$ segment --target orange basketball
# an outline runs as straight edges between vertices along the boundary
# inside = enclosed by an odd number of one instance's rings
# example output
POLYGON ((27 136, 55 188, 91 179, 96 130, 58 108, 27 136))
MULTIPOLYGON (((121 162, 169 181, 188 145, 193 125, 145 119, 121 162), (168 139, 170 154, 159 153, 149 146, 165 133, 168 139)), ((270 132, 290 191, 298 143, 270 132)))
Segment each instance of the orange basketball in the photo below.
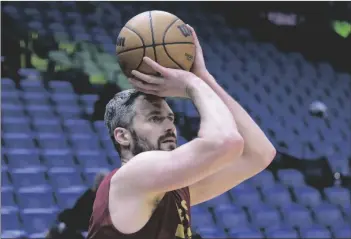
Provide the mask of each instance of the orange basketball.
POLYGON ((133 69, 148 74, 158 74, 143 62, 143 57, 146 56, 154 60, 164 67, 187 70, 189 71, 193 63, 195 56, 195 46, 191 31, 185 23, 176 16, 170 13, 162 11, 150 11, 141 13, 129 20, 121 30, 117 39, 116 47, 116 51, 121 68, 126 75, 130 76, 133 69))

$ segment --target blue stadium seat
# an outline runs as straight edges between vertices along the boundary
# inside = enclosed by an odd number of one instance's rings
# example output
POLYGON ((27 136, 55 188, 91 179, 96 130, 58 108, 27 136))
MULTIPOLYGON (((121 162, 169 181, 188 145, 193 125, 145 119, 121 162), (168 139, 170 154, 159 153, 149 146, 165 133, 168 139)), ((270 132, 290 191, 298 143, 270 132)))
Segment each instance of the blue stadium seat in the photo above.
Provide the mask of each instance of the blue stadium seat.
POLYGON ((51 184, 54 188, 58 190, 59 189, 67 188, 79 186, 83 186, 83 182, 82 178, 79 173, 73 168, 53 168, 48 172, 51 184))
POLYGON ((95 131, 101 136, 109 136, 109 135, 108 131, 107 126, 106 126, 104 121, 96 121, 92 124, 94 124, 95 131))
POLYGON ((90 122, 86 120, 82 120, 78 119, 74 120, 70 119, 72 120, 65 120, 64 123, 65 128, 72 134, 89 134, 93 132, 90 122))
POLYGON ((31 234, 38 233, 47 232, 47 229, 51 226, 54 221, 56 216, 54 213, 58 211, 54 209, 47 210, 49 209, 26 209, 21 212, 21 217, 23 221, 23 226, 25 229, 27 233, 31 234))
POLYGON ((97 172, 98 171, 104 169, 109 168, 109 165, 108 160, 106 154, 101 151, 91 151, 85 150, 87 151, 81 151, 76 153, 76 157, 80 165, 82 165, 84 169, 89 170, 93 170, 97 172))
POLYGON ((68 149, 65 149, 61 150, 43 150, 41 155, 46 165, 50 168, 76 168, 77 166, 74 159, 72 152, 68 149))
POLYGON ((315 217, 317 222, 322 225, 329 226, 331 226, 339 224, 343 221, 343 217, 338 207, 334 205, 327 203, 323 203, 312 208, 315 217))
POLYGON ((40 80, 22 80, 21 82, 20 80, 20 85, 23 91, 28 92, 39 92, 46 93, 46 89, 45 89, 42 81, 40 80))
POLYGON ((35 149, 34 141, 30 135, 23 133, 6 133, 2 135, 4 142, 4 146, 9 149, 26 149, 30 150, 31 149, 35 149))
POLYGON ((349 205, 351 201, 350 190, 345 189, 347 188, 337 187, 331 187, 329 188, 325 188, 324 191, 326 198, 329 202, 335 205, 340 205, 344 206, 345 205, 349 205))
POLYGON ((253 186, 260 188, 264 190, 271 187, 275 185, 275 180, 273 175, 271 171, 267 170, 263 170, 263 171, 253 177, 248 180, 253 186))
POLYGON ((49 88, 52 92, 57 93, 73 93, 74 91, 71 83, 66 81, 49 81, 49 88))
POLYGON ((93 134, 75 134, 70 136, 70 141, 73 146, 73 148, 79 151, 82 150, 100 150, 101 148, 97 135, 93 134))
POLYGON ((26 188, 18 190, 17 194, 17 198, 19 205, 22 209, 31 208, 37 208, 35 209, 44 208, 42 209, 49 208, 53 208, 55 207, 55 203, 53 197, 52 190, 48 187, 44 187, 42 188, 26 188))
POLYGON ((3 188, 2 186, 1 195, 1 208, 8 210, 8 211, 17 209, 17 205, 15 201, 13 190, 8 188, 3 188))
POLYGON ((25 114, 24 107, 21 105, 8 104, 2 103, 1 107, 1 111, 3 116, 17 118, 21 118, 25 117, 25 114))
POLYGON ((230 198, 229 194, 225 193, 223 194, 222 194, 206 202, 206 206, 207 205, 211 207, 215 207, 218 206, 222 204, 230 204, 232 203, 230 198))
POLYGON ((99 96, 95 94, 88 94, 84 95, 81 95, 80 97, 80 101, 83 105, 94 106, 95 102, 99 99, 99 96))
POLYGON ((238 207, 235 207, 223 204, 223 205, 216 207, 215 210, 217 223, 225 228, 242 227, 247 227, 248 225, 248 219, 247 215, 244 210, 238 207))
POLYGON ((262 232, 258 230, 254 230, 252 229, 250 230, 242 231, 229 233, 229 236, 232 238, 245 239, 249 238, 256 239, 261 239, 265 238, 262 232))
POLYGON ((16 86, 14 81, 12 79, 8 78, 1 78, 1 85, 2 91, 8 92, 13 91, 17 90, 16 89, 16 86))
POLYGON ((42 169, 35 168, 31 168, 25 169, 27 168, 21 168, 23 169, 18 169, 12 170, 11 177, 14 186, 19 189, 20 188, 28 188, 43 187, 47 185, 47 182, 44 173, 42 169))
POLYGON ((38 105, 49 106, 50 104, 48 97, 48 96, 49 95, 35 92, 23 92, 21 95, 22 99, 24 103, 24 104, 29 105, 38 105))
POLYGON ((292 239, 296 238, 296 239, 300 238, 296 230, 294 229, 274 229, 267 232, 266 233, 267 238, 278 239, 282 238, 287 239, 292 239))
POLYGON ((52 107, 48 106, 38 105, 27 105, 26 108, 27 114, 33 118, 39 118, 48 119, 57 118, 56 114, 52 111, 52 107))
POLYGON ((314 227, 302 229, 300 231, 301 238, 332 238, 332 236, 329 230, 328 229, 321 226, 316 226, 318 227, 314 227))
POLYGON ((63 94, 59 93, 61 94, 53 94, 51 95, 51 99, 56 105, 61 106, 74 106, 78 107, 78 97, 74 94, 68 93, 70 94, 63 94))
POLYGON ((264 197, 266 203, 267 203, 274 206, 281 207, 287 204, 288 204, 292 203, 292 199, 290 194, 288 190, 283 184, 278 184, 278 183, 274 185, 274 187, 264 190, 262 190, 262 193, 264 197))
POLYGON ((18 214, 16 211, 10 210, 5 209, 7 208, 2 208, 1 211, 1 231, 13 231, 17 230, 21 228, 19 219, 18 214))
POLYGON ((7 153, 8 165, 10 169, 31 168, 42 168, 42 167, 37 150, 23 149, 18 148, 20 149, 17 149, 7 150, 7 153))
POLYGON ((322 199, 320 194, 318 190, 312 187, 308 186, 304 186, 302 187, 295 187, 293 191, 294 193, 294 195, 298 203, 302 205, 311 207, 316 206, 322 203, 322 199))
POLYGON ((215 227, 202 227, 196 230, 196 232, 203 238, 225 238, 226 236, 226 234, 221 230, 215 227))
POLYGON ((70 106, 62 105, 58 105, 56 108, 56 112, 64 119, 76 119, 80 117, 82 112, 78 105, 70 106))
POLYGON ((254 209, 250 210, 250 214, 251 220, 254 225, 259 228, 278 228, 280 225, 282 220, 280 215, 278 211, 273 207, 267 205, 263 205, 265 206, 258 207, 254 209))
POLYGON ((50 149, 68 149, 69 147, 66 139, 64 135, 63 134, 47 133, 41 133, 37 135, 37 139, 39 147, 40 147, 47 150, 50 149))
POLYGON ((304 207, 300 205, 296 204, 287 204, 286 206, 282 207, 282 212, 284 220, 285 223, 293 227, 303 228, 307 228, 313 224, 313 220, 309 211, 304 207))
POLYGON ((304 186, 305 184, 305 182, 303 174, 299 171, 295 169, 282 169, 284 170, 279 170, 277 174, 279 181, 287 186, 292 187, 300 186, 304 186))
POLYGON ((75 204, 78 198, 83 195, 84 191, 88 190, 87 189, 87 188, 83 186, 81 186, 77 187, 64 188, 57 190, 55 194, 59 207, 62 209, 72 208, 75 204))
POLYGON ((116 150, 115 146, 110 137, 108 137, 101 139, 100 143, 101 142, 104 149, 108 151, 116 151, 116 150))
POLYGON ((245 182, 238 185, 229 191, 236 205, 248 207, 253 207, 262 203, 261 197, 259 193, 256 189, 257 188, 252 187, 246 182, 245 182))
POLYGON ((60 124, 60 120, 59 119, 55 119, 35 118, 32 122, 34 128, 36 132, 41 133, 61 134, 63 133, 63 130, 60 124))
POLYGON ((13 91, 15 92, 2 92, 1 96, 1 100, 2 104, 14 105, 18 105, 22 104, 22 102, 19 97, 19 93, 18 95, 17 91, 13 91))
POLYGON ((2 121, 2 127, 5 133, 31 133, 31 129, 28 121, 26 117, 21 118, 9 117, 4 117, 2 121))
POLYGON ((346 224, 343 225, 343 226, 335 228, 335 230, 333 227, 332 232, 332 233, 334 237, 332 238, 351 238, 351 226, 346 224))
POLYGON ((209 227, 214 226, 214 222, 212 217, 210 213, 208 212, 202 212, 204 213, 199 213, 193 214, 191 215, 192 219, 192 224, 195 228, 200 227, 209 227))

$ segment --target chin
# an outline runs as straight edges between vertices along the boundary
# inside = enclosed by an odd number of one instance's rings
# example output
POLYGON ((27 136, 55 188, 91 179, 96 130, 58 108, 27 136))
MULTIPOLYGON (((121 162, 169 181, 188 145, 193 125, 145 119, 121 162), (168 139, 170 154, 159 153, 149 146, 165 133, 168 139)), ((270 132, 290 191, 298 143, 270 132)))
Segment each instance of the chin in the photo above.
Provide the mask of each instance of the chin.
POLYGON ((161 148, 161 150, 166 151, 171 151, 175 149, 176 149, 177 145, 174 143, 170 143, 166 145, 163 145, 161 148))

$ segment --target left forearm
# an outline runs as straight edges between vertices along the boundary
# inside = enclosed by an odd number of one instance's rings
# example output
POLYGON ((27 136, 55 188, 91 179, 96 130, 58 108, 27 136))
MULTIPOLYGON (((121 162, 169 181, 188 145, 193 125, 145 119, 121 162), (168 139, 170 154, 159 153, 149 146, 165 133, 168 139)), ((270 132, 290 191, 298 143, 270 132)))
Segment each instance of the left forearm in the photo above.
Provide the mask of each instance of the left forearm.
POLYGON ((244 140, 245 144, 243 155, 267 155, 268 158, 274 156, 275 151, 273 146, 267 138, 264 133, 245 110, 240 106, 240 104, 233 99, 216 81, 209 73, 205 73, 201 78, 206 81, 209 85, 217 94, 227 106, 235 119, 238 129, 244 140))

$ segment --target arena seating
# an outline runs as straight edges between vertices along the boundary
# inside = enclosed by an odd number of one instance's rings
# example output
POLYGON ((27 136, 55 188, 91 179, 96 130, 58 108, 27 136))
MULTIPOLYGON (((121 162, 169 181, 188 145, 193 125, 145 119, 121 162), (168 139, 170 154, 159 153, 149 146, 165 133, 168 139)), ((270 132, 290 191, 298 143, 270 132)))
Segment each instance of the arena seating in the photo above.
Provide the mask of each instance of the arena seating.
MULTIPOLYGON (((1 192, 2 238, 14 238, 23 234, 33 239, 42 237, 55 218, 58 211, 71 206, 77 198, 92 182, 94 174, 101 169, 113 169, 121 165, 103 122, 99 121, 93 122, 84 119, 83 115, 92 113, 93 105, 99 96, 92 94, 77 94, 69 81, 50 81, 46 86, 41 80, 43 69, 20 69, 21 81, 19 85, 9 78, 1 78, 2 141, 1 192)), ((313 159, 323 156, 327 157, 332 170, 350 174, 351 109, 349 105, 351 94, 351 75, 337 72, 326 62, 316 63, 307 61, 300 53, 282 53, 270 43, 255 42, 247 29, 230 29, 223 18, 217 15, 189 14, 193 9, 182 9, 180 5, 173 12, 195 28, 201 40, 208 67, 221 85, 246 108, 267 134, 279 151, 298 158, 313 159), (329 108, 329 122, 310 116, 308 109, 310 102, 321 99, 329 108), (220 34, 212 34, 216 30, 220 34)), ((336 186, 326 188, 321 191, 308 185, 303 174, 295 169, 281 169, 276 172, 266 170, 222 195, 207 202, 191 208, 193 230, 206 238, 351 238, 350 189, 336 186)), ((62 69, 77 68, 88 74, 92 83, 102 84, 108 81, 117 81, 123 90, 129 86, 114 57, 114 41, 118 30, 127 19, 138 13, 150 9, 143 5, 101 3, 99 11, 89 14, 82 14, 75 2, 24 2, 20 4, 13 2, 6 5, 1 11, 21 23, 25 23, 31 31, 53 35, 60 47, 50 52, 48 60, 54 61, 62 69), (80 49, 74 49, 78 43, 80 49)), ((194 128, 198 127, 198 114, 193 104, 185 100, 169 100, 174 111, 186 119, 178 124, 191 124, 194 128)), ((186 138, 179 136, 179 145, 187 142, 186 138)))

